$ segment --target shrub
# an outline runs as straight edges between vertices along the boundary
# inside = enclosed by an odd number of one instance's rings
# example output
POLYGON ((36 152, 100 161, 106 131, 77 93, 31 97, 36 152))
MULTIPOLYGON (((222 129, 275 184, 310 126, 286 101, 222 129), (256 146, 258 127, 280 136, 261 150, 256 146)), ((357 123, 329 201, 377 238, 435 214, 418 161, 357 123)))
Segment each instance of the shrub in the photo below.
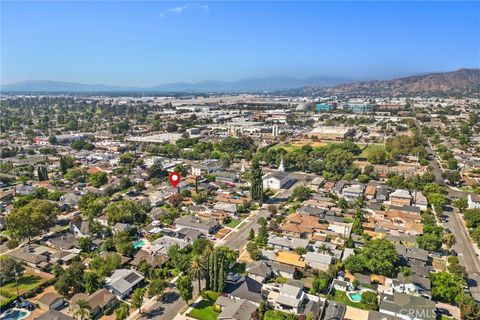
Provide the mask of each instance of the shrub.
POLYGON ((207 290, 203 289, 201 293, 202 298, 207 300, 214 301, 212 302, 216 301, 220 294, 217 292, 209 290, 207 290))

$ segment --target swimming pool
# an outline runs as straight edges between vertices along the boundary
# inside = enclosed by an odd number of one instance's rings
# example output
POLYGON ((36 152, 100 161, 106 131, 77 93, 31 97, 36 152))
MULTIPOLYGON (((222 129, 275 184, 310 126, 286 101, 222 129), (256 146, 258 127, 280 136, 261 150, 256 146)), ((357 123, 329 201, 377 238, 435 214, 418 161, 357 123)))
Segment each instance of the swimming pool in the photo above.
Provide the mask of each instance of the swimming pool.
POLYGON ((29 316, 30 315, 30 311, 23 309, 22 309, 12 308, 14 309, 10 309, 3 313, 0 317, 1 320, 18 320, 23 319, 29 316))
POLYGON ((145 244, 145 240, 141 239, 139 240, 138 240, 133 243, 133 247, 134 249, 138 249, 144 246, 145 244))
POLYGON ((347 293, 347 295, 351 301, 356 302, 361 302, 362 294, 361 292, 350 292, 352 293, 347 293))

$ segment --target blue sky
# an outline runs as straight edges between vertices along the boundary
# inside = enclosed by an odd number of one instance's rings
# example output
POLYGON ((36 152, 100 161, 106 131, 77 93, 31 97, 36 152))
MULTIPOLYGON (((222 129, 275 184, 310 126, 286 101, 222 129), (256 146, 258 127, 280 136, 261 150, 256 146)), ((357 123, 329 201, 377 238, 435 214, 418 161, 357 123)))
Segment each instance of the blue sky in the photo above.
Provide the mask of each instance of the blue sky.
POLYGON ((1 1, 1 80, 3 84, 26 80, 50 80, 123 85, 145 86, 182 81, 223 80, 235 80, 252 77, 281 76, 305 77, 326 75, 359 78, 382 78, 434 71, 446 71, 466 67, 480 67, 480 2, 204 2, 168 2, 162 1, 136 2, 38 2, 1 1))

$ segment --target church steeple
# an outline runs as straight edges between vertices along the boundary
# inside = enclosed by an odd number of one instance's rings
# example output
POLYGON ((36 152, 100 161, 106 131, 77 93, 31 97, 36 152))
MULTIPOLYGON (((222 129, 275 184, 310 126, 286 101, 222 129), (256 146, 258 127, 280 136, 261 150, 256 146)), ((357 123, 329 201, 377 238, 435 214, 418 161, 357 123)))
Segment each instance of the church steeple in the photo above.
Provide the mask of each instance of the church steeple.
POLYGON ((285 170, 283 157, 282 155, 281 160, 279 167, 278 166, 278 171, 280 171, 284 172, 285 170))

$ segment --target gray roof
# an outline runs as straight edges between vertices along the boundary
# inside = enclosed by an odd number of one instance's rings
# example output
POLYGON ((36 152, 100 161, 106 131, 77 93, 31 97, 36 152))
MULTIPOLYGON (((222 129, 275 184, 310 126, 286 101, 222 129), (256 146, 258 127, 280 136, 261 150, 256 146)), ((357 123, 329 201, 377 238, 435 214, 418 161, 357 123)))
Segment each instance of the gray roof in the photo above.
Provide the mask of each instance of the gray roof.
POLYGON ((403 293, 396 293, 392 296, 388 296, 384 295, 380 300, 380 311, 387 311, 395 313, 400 314, 402 310, 408 309, 411 310, 416 310, 415 316, 420 319, 431 320, 436 319, 435 309, 436 310, 435 304, 432 300, 419 296, 415 296, 403 293))
POLYGON ((307 263, 311 262, 324 264, 329 265, 332 263, 332 257, 329 255, 322 254, 313 252, 307 252, 305 256, 305 260, 307 263))
POLYGON ((123 294, 139 283, 144 279, 144 276, 136 270, 126 269, 117 269, 111 276, 107 281, 107 284, 116 291, 123 294))
POLYGON ((344 319, 344 317, 346 310, 346 306, 342 303, 334 301, 328 300, 328 302, 327 306, 325 310, 324 320, 340 320, 344 319))
POLYGON ((278 297, 277 296, 276 303, 295 308, 298 308, 301 302, 302 302, 300 299, 294 298, 280 294, 278 297))
POLYGON ((286 172, 280 171, 273 171, 268 173, 263 176, 263 179, 274 178, 279 179, 277 180, 282 180, 288 177, 290 175, 286 172))
POLYGON ((215 303, 222 306, 222 312, 218 315, 217 319, 227 319, 244 320, 248 320, 252 318, 252 315, 257 309, 256 305, 245 299, 237 299, 235 300, 220 296, 215 303))
POLYGON ((368 315, 368 320, 401 320, 403 319, 392 315, 390 315, 373 310, 371 310, 368 315))
POLYGON ((269 235, 271 236, 268 239, 268 245, 274 246, 278 246, 287 247, 293 249, 295 249, 299 247, 304 248, 308 246, 309 241, 305 239, 296 238, 292 237, 285 237, 273 235, 269 235))
POLYGON ((38 317, 34 318, 34 320, 74 320, 73 318, 59 311, 55 310, 50 310, 42 314, 38 317))
POLYGON ((402 198, 407 199, 411 199, 410 191, 402 189, 398 189, 396 190, 390 194, 390 197, 402 198))
POLYGON ((224 290, 224 293, 229 294, 235 297, 252 301, 260 301, 262 298, 261 294, 261 290, 263 285, 255 280, 247 276, 243 280, 236 283, 227 283, 224 290))
POLYGON ((293 296, 299 298, 303 290, 303 283, 299 281, 295 280, 291 280, 286 283, 283 284, 280 290, 280 295, 284 295, 293 296))
POLYGON ((214 220, 209 219, 207 220, 200 220, 200 219, 193 216, 188 215, 179 218, 174 222, 178 225, 179 225, 196 228, 208 230, 217 226, 218 222, 214 220))

